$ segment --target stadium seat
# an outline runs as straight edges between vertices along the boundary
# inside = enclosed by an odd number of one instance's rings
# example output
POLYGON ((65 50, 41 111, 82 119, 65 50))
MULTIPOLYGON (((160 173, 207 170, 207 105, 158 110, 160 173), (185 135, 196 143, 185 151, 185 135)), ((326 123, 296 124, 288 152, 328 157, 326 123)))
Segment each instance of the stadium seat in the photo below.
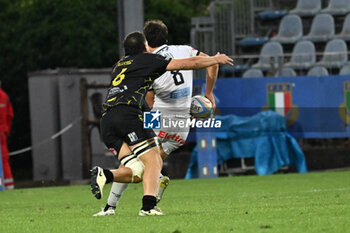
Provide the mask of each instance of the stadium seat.
POLYGON ((339 75, 349 75, 350 73, 350 64, 348 63, 349 64, 345 64, 341 69, 339 73, 339 75))
POLYGON ((296 44, 293 49, 292 56, 290 62, 287 63, 283 66, 299 70, 308 69, 315 64, 316 60, 316 50, 314 44, 310 41, 308 41, 304 40, 306 41, 301 41, 296 44))
POLYGON ((241 73, 245 71, 250 68, 250 66, 246 64, 236 64, 232 67, 227 65, 223 66, 220 67, 219 72, 220 76, 227 77, 232 77, 236 76, 237 73, 241 73))
POLYGON ((328 68, 339 68, 343 66, 347 61, 347 56, 348 58, 347 51, 347 46, 345 42, 343 40, 339 39, 333 39, 327 43, 322 60, 317 63, 316 62, 316 66, 320 66, 328 68))
POLYGON ((288 14, 288 11, 286 10, 265 10, 267 11, 260 12, 257 16, 258 19, 266 20, 271 19, 279 19, 283 17, 288 14))
POLYGON ((263 73, 260 69, 254 68, 250 68, 252 69, 249 69, 243 73, 242 77, 245 78, 257 78, 264 77, 263 73))
POLYGON ((269 39, 268 37, 247 37, 241 40, 236 44, 239 46, 257 46, 265 44, 269 39))
POLYGON ((279 42, 283 44, 290 43, 295 43, 302 38, 303 34, 303 30, 302 21, 299 15, 291 15, 291 14, 284 17, 283 18, 279 26, 279 30, 277 36, 274 37, 270 40, 279 42))
POLYGON ((297 76, 296 71, 295 73, 294 69, 286 67, 283 67, 281 70, 281 74, 278 70, 275 74, 275 77, 292 77, 297 76))
POLYGON ((320 12, 334 15, 344 15, 350 12, 350 1, 348 0, 330 0, 327 8, 324 9, 320 12))
POLYGON ((259 61, 251 67, 255 68, 259 68, 263 70, 267 70, 272 67, 270 65, 274 65, 275 68, 278 67, 279 61, 281 58, 283 62, 283 49, 280 43, 278 42, 267 42, 262 48, 260 53, 259 60, 259 61))
POLYGON ((328 70, 324 67, 318 66, 320 67, 314 67, 309 70, 307 74, 307 76, 314 76, 316 77, 327 76, 329 75, 328 70))
POLYGON ((350 14, 348 14, 345 19, 343 25, 342 30, 339 34, 335 35, 335 38, 342 39, 346 41, 350 41, 350 14))
POLYGON ((321 0, 298 0, 296 8, 290 11, 289 13, 292 14, 296 14, 300 16, 313 16, 320 12, 321 8, 321 0))
POLYGON ((315 42, 325 42, 332 38, 333 38, 335 31, 335 26, 333 17, 329 14, 320 14, 316 15, 312 22, 311 29, 308 35, 304 36, 303 39, 308 40, 315 42))

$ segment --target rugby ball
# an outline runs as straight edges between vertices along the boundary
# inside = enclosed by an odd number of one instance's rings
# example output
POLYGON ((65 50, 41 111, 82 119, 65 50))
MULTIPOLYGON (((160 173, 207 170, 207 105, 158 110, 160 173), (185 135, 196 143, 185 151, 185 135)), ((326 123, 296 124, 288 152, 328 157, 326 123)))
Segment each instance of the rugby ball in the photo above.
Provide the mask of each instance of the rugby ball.
POLYGON ((210 117, 213 110, 213 107, 211 101, 205 97, 203 96, 197 95, 193 97, 192 96, 191 106, 190 110, 191 114, 194 118, 206 118, 210 117))

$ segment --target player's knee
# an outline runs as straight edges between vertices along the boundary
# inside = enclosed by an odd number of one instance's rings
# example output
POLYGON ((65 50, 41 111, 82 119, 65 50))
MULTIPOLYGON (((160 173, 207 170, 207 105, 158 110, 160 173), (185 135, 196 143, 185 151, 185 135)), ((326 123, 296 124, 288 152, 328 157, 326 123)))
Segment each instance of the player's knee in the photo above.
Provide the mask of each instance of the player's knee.
POLYGON ((143 177, 144 171, 144 165, 140 159, 135 158, 130 161, 128 161, 128 162, 125 166, 131 169, 132 173, 132 178, 131 182, 133 183, 137 183, 141 182, 143 177))

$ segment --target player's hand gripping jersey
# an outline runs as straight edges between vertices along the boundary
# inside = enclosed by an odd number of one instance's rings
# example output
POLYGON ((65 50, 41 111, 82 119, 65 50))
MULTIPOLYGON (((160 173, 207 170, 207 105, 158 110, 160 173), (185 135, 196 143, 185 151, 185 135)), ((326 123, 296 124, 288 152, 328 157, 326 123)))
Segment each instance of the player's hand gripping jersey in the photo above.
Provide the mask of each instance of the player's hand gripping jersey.
POLYGON ((159 55, 145 53, 136 55, 123 57, 114 67, 110 87, 107 93, 106 99, 103 105, 103 111, 105 112, 109 109, 120 104, 132 106, 139 108, 141 110, 144 99, 144 96, 156 78, 166 72, 166 68, 171 59, 169 58, 166 59, 159 55))

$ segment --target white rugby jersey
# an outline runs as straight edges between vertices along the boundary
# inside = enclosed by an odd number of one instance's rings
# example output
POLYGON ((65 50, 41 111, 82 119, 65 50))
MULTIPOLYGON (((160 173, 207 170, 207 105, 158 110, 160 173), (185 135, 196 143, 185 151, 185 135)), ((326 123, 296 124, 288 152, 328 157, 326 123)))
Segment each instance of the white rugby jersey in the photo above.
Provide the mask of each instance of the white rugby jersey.
MULTIPOLYGON (((168 71, 154 81, 152 88, 155 94, 153 109, 160 109, 161 112, 174 112, 178 115, 184 115, 188 116, 190 109, 192 92, 193 76, 193 70, 180 70, 178 71, 168 71)), ((154 53, 159 54, 163 56, 178 59, 184 58, 188 58, 199 55, 199 51, 189 46, 183 45, 163 45, 153 52, 154 53)))

